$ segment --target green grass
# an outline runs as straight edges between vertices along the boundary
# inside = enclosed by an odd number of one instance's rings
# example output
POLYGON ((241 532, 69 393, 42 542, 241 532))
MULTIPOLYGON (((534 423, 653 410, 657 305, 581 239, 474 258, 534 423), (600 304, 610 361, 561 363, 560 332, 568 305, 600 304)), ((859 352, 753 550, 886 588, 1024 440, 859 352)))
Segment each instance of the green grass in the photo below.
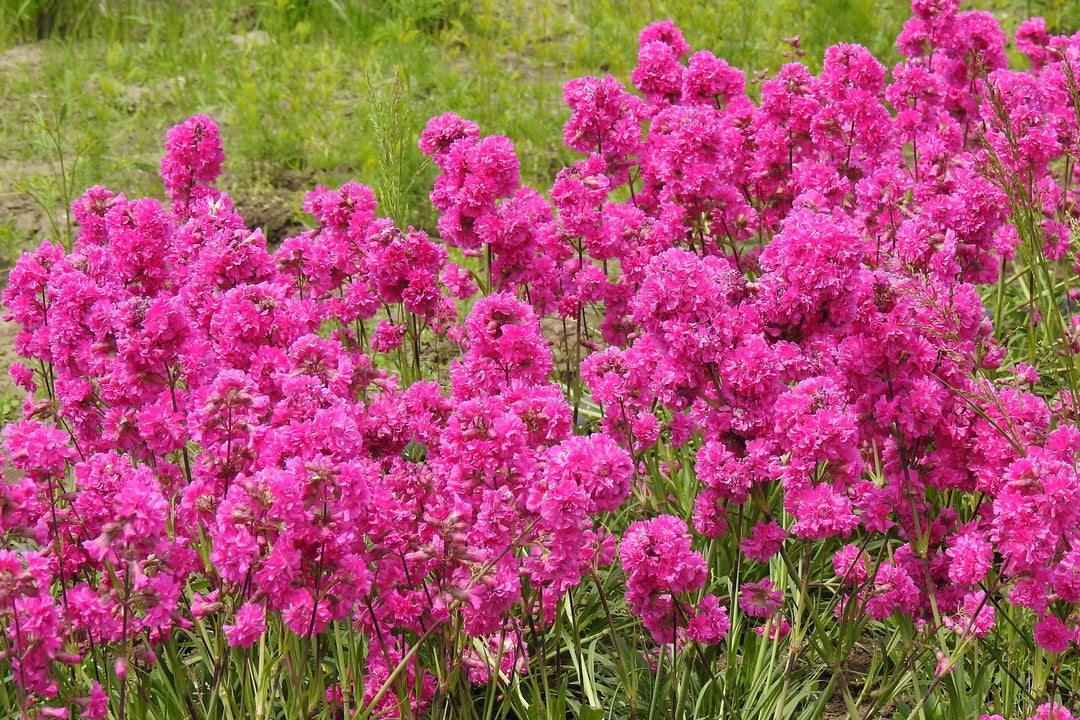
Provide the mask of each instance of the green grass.
MULTIPOLYGON (((154 2, 150 0, 7 0, 0 12, 0 180, 0 223, 14 224, 4 197, 28 189, 48 205, 61 207, 84 187, 98 182, 131 194, 161 195, 156 173, 165 130, 196 112, 208 113, 221 124, 228 161, 222 183, 247 210, 271 198, 298 222, 301 188, 356 179, 374 186, 395 218, 428 228, 434 219, 425 197, 433 175, 414 144, 427 118, 450 109, 479 122, 483 132, 508 135, 518 147, 525 180, 544 190, 572 155, 561 146, 561 84, 575 76, 610 73, 626 82, 636 58, 636 35, 647 22, 670 17, 682 27, 693 48, 707 48, 748 71, 775 70, 786 61, 784 37, 801 34, 808 64, 818 67, 825 47, 839 41, 863 43, 888 63, 897 60, 891 43, 908 13, 905 0, 716 0, 653 0, 636 4, 617 0, 291 0, 154 2), (68 161, 62 174, 56 162, 61 155, 68 161)), ((992 3, 1010 28, 1030 12, 1041 12, 1066 31, 1080 23, 1080 10, 1064 0, 1013 2, 992 3)), ((27 240, 64 231, 44 223, 27 240)))

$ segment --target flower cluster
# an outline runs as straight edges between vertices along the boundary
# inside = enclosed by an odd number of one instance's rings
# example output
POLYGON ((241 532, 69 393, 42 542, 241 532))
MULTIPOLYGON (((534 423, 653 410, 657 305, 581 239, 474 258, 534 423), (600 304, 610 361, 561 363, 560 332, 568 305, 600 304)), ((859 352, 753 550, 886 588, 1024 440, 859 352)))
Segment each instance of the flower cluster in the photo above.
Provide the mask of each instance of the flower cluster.
MULTIPOLYGON (((22 330, 15 343, 26 360, 11 373, 28 392, 22 419, 4 430, 4 446, 19 479, 3 484, 3 535, 39 549, 4 554, 3 610, 16 676, 30 704, 58 694, 53 665, 91 657, 93 648, 111 647, 122 667, 152 661, 158 645, 200 624, 219 623, 230 646, 249 647, 267 632, 271 614, 296 636, 320 635, 332 623, 349 620, 368 638, 381 638, 381 652, 368 654, 363 696, 374 702, 381 686, 410 653, 410 639, 460 616, 467 634, 497 644, 518 636, 525 611, 543 626, 553 621, 559 599, 592 568, 611 562, 614 541, 591 518, 618 508, 630 492, 634 472, 630 454, 607 436, 573 436, 570 404, 550 380, 553 356, 532 306, 507 292, 488 295, 462 319, 454 299, 469 282, 425 233, 377 218, 374 194, 359 184, 310 192, 305 206, 319 224, 270 253, 260 232, 248 230, 225 194, 211 188, 220 165, 216 126, 202 115, 171 131, 162 173, 173 201, 170 207, 92 187, 74 206, 80 231, 70 252, 50 242, 19 260, 3 299, 22 330), (384 368, 387 358, 404 359, 405 370, 421 365, 420 345, 433 339, 465 350, 449 369, 452 390, 418 378, 410 386, 384 368)), ((414 662, 403 697, 422 707, 434 693, 433 676, 414 662)), ((495 173, 482 142, 474 173, 495 173)), ((470 677, 486 678, 487 659, 471 657, 470 677)), ((384 710, 402 702, 396 691, 380 697, 384 710)), ((490 214, 498 188, 476 207, 490 214)), ((499 186, 516 187, 516 169, 499 186)))
MULTIPOLYGON (((642 31, 632 91, 613 77, 569 81, 564 143, 584 157, 558 173, 547 196, 521 184, 514 145, 451 113, 430 120, 418 144, 440 170, 430 197, 440 219, 428 232, 378 217, 375 194, 357 182, 309 192, 304 206, 315 226, 271 250, 215 185, 224 157, 214 121, 198 115, 169 132, 161 172, 169 204, 91 188, 72 207, 79 231, 70 249, 48 241, 18 261, 2 298, 19 330, 11 376, 26 393, 22 416, 2 433, 10 471, 0 489, 0 615, 23 710, 106 715, 103 687, 66 680, 62 666, 110 658, 110 687, 151 666, 163 644, 219 627, 229 647, 249 648, 275 631, 310 638, 346 626, 364 639, 362 675, 340 674, 327 702, 353 696, 386 717, 429 707, 448 669, 479 685, 529 671, 569 592, 619 560, 627 605, 656 644, 678 648, 723 643, 737 621, 772 643, 792 633, 792 588, 793 549, 826 561, 814 586, 831 587, 834 616, 886 623, 899 613, 928 638, 972 642, 993 632, 1001 606, 1025 609, 1032 640, 1051 653, 1069 652, 1080 638, 1080 416, 1072 358, 1080 349, 1080 319, 1030 293, 1022 319, 1032 333, 1049 327, 1067 367, 1013 367, 977 286, 1000 281, 1014 256, 1048 277, 1070 263, 1069 226, 1076 221, 1080 37, 1051 36, 1039 20, 1023 23, 1015 41, 1033 68, 1009 70, 1004 35, 990 14, 960 11, 956 0, 918 0, 897 44, 904 59, 890 70, 859 45, 830 47, 819 73, 788 63, 750 99, 742 72, 690 45, 669 20, 642 31), (435 638, 447 668, 432 666, 426 643, 435 638)), ((1034 717, 1072 717, 1049 704, 1034 717)))

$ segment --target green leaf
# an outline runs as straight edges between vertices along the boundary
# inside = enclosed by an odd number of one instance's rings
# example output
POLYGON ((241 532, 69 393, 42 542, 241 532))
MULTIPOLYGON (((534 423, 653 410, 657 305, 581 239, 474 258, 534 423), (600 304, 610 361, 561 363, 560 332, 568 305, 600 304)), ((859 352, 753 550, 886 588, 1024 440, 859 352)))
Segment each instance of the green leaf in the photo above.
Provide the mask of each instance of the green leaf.
POLYGON ((603 720, 605 716, 605 712, 603 709, 592 707, 593 706, 581 705, 579 712, 579 720, 603 720))

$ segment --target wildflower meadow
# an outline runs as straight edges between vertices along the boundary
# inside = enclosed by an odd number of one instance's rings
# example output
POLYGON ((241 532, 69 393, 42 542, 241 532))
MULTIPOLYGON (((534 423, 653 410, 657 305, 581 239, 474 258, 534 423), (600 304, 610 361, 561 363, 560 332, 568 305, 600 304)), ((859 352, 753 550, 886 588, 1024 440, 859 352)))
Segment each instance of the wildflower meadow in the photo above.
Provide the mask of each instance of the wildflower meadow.
POLYGON ((368 185, 316 186, 303 203, 313 227, 273 244, 242 218, 218 183, 226 153, 214 118, 197 114, 168 132, 159 169, 167 202, 93 186, 73 203, 74 240, 45 242, 19 259, 2 294, 21 359, 9 372, 24 396, 18 419, 3 429, 4 480, 0 487, 0 717, 188 720, 402 718, 645 720, 707 718, 1073 720, 1080 707, 1080 184, 1080 35, 1055 35, 1041 17, 1023 21, 1011 43, 992 13, 961 9, 957 0, 916 0, 896 44, 903 59, 890 70, 861 45, 830 46, 814 75, 796 37, 779 72, 750 76, 706 49, 692 49, 671 20, 643 28, 633 74, 569 79, 562 138, 536 138, 579 154, 542 190, 524 185, 514 143, 453 112, 431 118, 417 142, 438 173, 429 197, 438 222, 425 230, 388 218, 368 185))

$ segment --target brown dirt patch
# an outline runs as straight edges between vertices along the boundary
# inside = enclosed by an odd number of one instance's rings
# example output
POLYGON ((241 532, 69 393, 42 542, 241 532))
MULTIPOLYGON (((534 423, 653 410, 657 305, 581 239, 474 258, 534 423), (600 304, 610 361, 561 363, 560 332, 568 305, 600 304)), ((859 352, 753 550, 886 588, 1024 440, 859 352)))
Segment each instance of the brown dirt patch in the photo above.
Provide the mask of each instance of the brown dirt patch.
POLYGON ((0 73, 7 73, 16 71, 24 73, 29 72, 36 73, 42 67, 44 55, 44 43, 39 43, 16 45, 0 53, 0 73))
POLYGON ((19 192, 0 193, 0 222, 9 222, 12 228, 17 234, 33 235, 47 232, 50 227, 49 219, 43 208, 38 203, 28 196, 19 192))
POLYGON ((261 228, 269 244, 276 245, 286 238, 297 234, 304 229, 297 216, 302 200, 302 193, 287 191, 269 191, 265 192, 255 191, 233 190, 230 195, 235 208, 243 218, 247 226, 252 229, 261 228))

